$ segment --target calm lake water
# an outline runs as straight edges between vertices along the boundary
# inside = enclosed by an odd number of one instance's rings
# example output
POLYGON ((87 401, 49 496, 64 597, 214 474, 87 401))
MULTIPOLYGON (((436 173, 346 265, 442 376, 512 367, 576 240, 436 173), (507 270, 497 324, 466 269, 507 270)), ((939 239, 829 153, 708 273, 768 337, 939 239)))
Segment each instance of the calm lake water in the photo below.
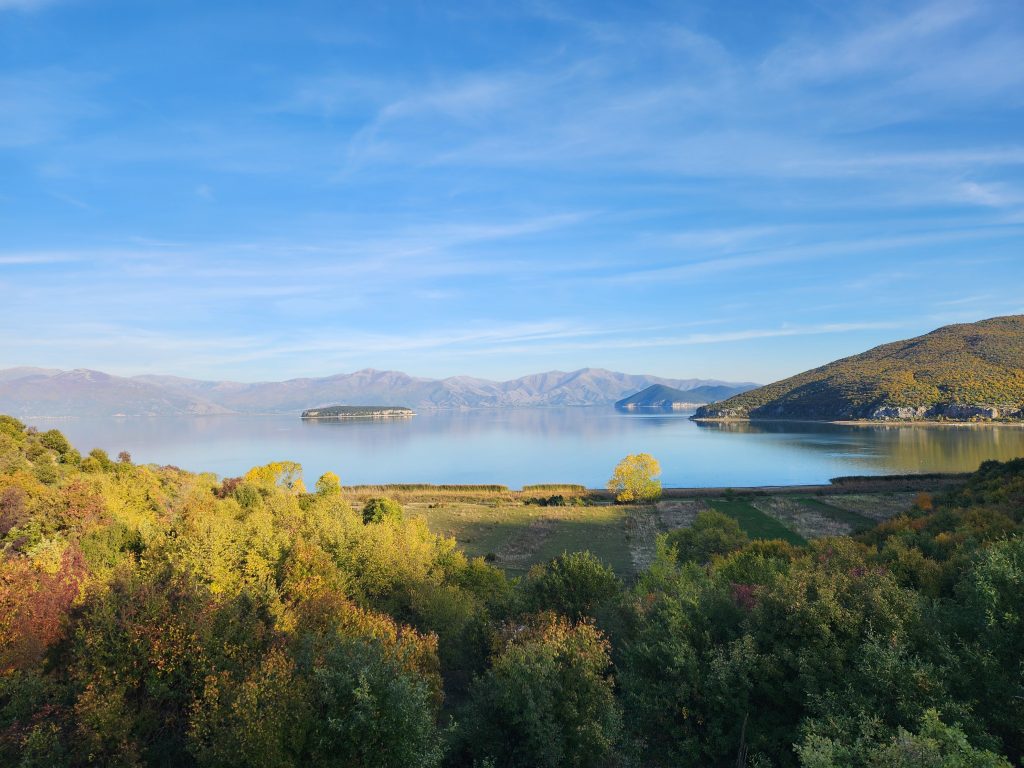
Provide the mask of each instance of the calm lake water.
POLYGON ((126 449, 137 463, 172 464, 192 471, 213 471, 223 476, 237 476, 253 466, 279 459, 302 462, 308 483, 327 470, 335 471, 345 484, 404 482, 449 483, 500 483, 515 487, 530 483, 567 482, 603 487, 616 462, 628 453, 649 452, 661 462, 664 486, 745 486, 823 482, 840 475, 974 470, 982 460, 1024 456, 1024 428, 1012 426, 958 427, 852 426, 790 422, 721 425, 692 423, 685 414, 633 415, 598 407, 423 413, 410 419, 304 422, 296 416, 244 416, 27 420, 42 429, 60 428, 83 453, 96 446, 114 455, 126 449))

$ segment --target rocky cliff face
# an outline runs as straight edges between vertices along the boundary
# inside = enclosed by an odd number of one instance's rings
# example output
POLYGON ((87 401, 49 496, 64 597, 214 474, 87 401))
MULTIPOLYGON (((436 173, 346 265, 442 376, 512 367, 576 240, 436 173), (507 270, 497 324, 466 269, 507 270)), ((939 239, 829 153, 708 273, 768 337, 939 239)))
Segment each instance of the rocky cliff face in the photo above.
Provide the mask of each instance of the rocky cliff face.
POLYGON ((863 408, 853 408, 840 404, 830 407, 789 407, 780 404, 750 409, 739 407, 729 407, 723 404, 708 404, 697 409, 693 418, 700 420, 778 419, 840 421, 963 421, 1015 421, 1024 420, 1024 407, 1017 405, 997 405, 985 404, 942 403, 923 406, 904 406, 885 404, 863 408))
POLYGON ((874 409, 863 418, 871 420, 937 420, 970 421, 1015 420, 1024 418, 1024 411, 1020 407, 973 404, 951 403, 915 407, 881 406, 874 409))

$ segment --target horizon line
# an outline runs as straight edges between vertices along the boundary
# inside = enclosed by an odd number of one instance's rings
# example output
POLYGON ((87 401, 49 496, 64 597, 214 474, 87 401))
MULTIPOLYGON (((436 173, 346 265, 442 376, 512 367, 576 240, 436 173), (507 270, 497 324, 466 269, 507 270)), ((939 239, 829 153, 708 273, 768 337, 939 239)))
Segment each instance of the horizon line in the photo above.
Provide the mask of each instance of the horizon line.
POLYGON ((264 384, 275 384, 306 380, 319 380, 366 373, 397 374, 418 380, 441 382, 457 379, 472 379, 494 383, 507 383, 535 376, 557 374, 569 376, 591 371, 603 372, 625 376, 641 377, 680 381, 719 382, 732 385, 763 385, 752 380, 734 380, 716 377, 676 376, 653 373, 635 373, 597 366, 587 366, 571 370, 550 369, 530 372, 509 378, 489 378, 466 373, 449 375, 441 377, 421 376, 397 369, 368 367, 317 376, 298 376, 281 379, 269 379, 246 381, 227 378, 198 378, 171 373, 139 373, 135 374, 113 373, 99 369, 79 366, 71 368, 25 365, 0 366, 0 373, 21 370, 44 372, 51 372, 55 375, 78 372, 95 373, 122 379, 141 379, 149 377, 174 378, 207 383, 227 383, 251 385, 264 384))

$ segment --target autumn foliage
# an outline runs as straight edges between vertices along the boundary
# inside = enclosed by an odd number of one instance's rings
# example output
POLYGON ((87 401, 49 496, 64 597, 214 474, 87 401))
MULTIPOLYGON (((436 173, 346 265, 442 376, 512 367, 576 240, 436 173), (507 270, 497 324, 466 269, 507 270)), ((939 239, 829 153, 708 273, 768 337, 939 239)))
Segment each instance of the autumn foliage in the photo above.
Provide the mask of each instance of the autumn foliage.
MULTIPOLYGON (((307 494, 299 465, 280 461, 224 481, 167 467, 139 466, 96 450, 83 457, 56 431, 36 433, 10 417, 0 417, 0 765, 72 768, 89 765, 284 768, 294 766, 581 766, 856 766, 949 765, 1006 768, 1024 755, 1024 538, 1024 461, 985 464, 959 488, 941 497, 920 498, 902 515, 858 536, 818 540, 806 546, 747 539, 731 520, 705 513, 685 529, 659 537, 655 559, 628 585, 590 553, 565 553, 513 580, 481 559, 472 559, 387 498, 353 511, 336 475, 326 475, 307 494)), ((627 465, 620 478, 642 500, 657 468, 642 459, 627 465)))

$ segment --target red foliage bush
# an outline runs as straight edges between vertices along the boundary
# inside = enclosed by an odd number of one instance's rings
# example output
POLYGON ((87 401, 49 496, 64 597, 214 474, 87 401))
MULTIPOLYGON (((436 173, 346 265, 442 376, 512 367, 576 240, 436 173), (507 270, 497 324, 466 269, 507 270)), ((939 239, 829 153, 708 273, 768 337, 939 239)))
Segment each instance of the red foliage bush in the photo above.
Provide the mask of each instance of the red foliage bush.
POLYGON ((86 564, 78 545, 69 545, 64 552, 58 572, 51 574, 40 569, 24 556, 8 557, 0 562, 0 675, 16 670, 28 669, 38 664, 49 647, 63 636, 68 611, 78 594, 80 585, 86 574, 86 564))
POLYGON ((24 521, 27 516, 27 496, 23 490, 16 486, 11 486, 0 492, 0 536, 5 536, 10 530, 24 521))

